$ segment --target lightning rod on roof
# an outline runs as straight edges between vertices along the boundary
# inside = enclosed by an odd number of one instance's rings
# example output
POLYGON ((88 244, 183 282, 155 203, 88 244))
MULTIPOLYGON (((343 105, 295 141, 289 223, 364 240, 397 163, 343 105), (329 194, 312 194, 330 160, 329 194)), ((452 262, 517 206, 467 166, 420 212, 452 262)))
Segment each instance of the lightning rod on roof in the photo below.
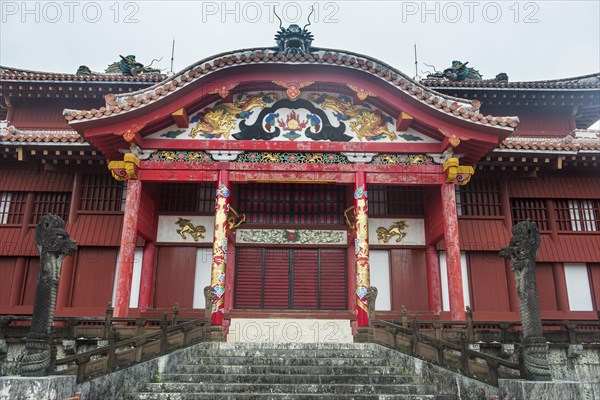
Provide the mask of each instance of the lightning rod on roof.
POLYGON ((414 79, 416 80, 418 76, 418 65, 417 54, 417 50, 416 41, 414 44, 415 66, 415 74, 414 79))
POLYGON ((173 66, 174 60, 174 55, 175 41, 173 38, 172 47, 171 65, 170 72, 172 74, 174 74, 173 66))

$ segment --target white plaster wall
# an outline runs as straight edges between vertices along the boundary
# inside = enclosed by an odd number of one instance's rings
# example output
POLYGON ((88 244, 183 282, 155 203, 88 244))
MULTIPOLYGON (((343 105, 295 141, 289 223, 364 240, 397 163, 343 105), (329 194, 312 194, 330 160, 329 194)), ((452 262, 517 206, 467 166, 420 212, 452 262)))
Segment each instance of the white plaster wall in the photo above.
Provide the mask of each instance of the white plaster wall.
POLYGON ((318 319, 256 319, 236 318, 231 320, 231 323, 227 337, 227 342, 254 343, 353 343, 353 337, 350 324, 350 320, 318 319))
POLYGON ((564 263, 564 270, 568 296, 569 308, 572 311, 593 311, 593 306, 590 287, 590 283, 587 266, 585 263, 564 263))
POLYGON ((373 244, 386 246, 416 245, 425 245, 425 238, 424 219, 396 218, 369 218, 368 222, 369 238, 369 243, 373 244), (397 221, 406 221, 408 227, 402 231, 406 233, 406 235, 401 242, 396 242, 397 236, 395 236, 389 239, 388 243, 378 239, 377 230, 380 227, 388 228, 397 221))
MULTIPOLYGON (((442 295, 443 311, 450 311, 449 302, 448 276, 447 271, 446 255, 445 251, 439 251, 439 260, 442 295)), ((461 252, 461 269, 463 292, 463 298, 465 307, 470 305, 469 281, 468 278, 467 257, 465 252, 461 252)))
POLYGON ((370 285, 376 287, 378 291, 376 302, 376 311, 391 311, 390 273, 389 254, 389 250, 371 250, 369 253, 369 262, 371 274, 370 277, 370 285))
POLYGON ((196 256, 196 262, 193 301, 193 308, 203 309, 205 305, 204 291, 204 287, 209 286, 211 278, 212 256, 212 248, 198 248, 196 256))
MULTIPOLYGON (((132 279, 130 300, 129 305, 130 308, 137 308, 139 303, 139 296, 141 277, 144 247, 137 247, 135 253, 133 270, 132 279)), ((119 252, 116 261, 114 282, 113 282, 112 305, 116 304, 116 289, 119 271, 120 255, 120 250, 119 252)))
POLYGON ((161 215, 158 222, 157 242, 174 243, 212 243, 214 236, 214 216, 207 216, 161 215), (207 231, 203 234, 205 238, 201 238, 196 242, 192 236, 187 232, 185 235, 187 239, 183 239, 177 232, 178 229, 182 229, 176 223, 179 218, 189 219, 194 226, 203 225, 207 231))

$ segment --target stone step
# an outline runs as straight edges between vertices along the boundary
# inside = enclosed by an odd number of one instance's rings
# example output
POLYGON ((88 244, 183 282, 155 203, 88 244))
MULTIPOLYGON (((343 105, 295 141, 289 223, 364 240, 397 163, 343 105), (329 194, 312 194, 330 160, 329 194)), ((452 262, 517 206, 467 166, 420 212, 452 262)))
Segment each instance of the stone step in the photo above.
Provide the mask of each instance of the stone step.
POLYGON ((306 375, 310 374, 317 375, 401 375, 406 374, 406 370, 401 367, 383 367, 347 366, 343 365, 339 366, 322 366, 258 365, 180 365, 172 372, 184 374, 291 374, 306 375))
MULTIPOLYGON (((206 393, 192 393, 165 392, 161 393, 137 393, 129 397, 136 400, 241 400, 245 399, 268 400, 320 400, 324 398, 323 394, 319 393, 315 394, 297 394, 275 393, 206 393)), ((406 394, 383 395, 375 394, 357 394, 350 396, 346 394, 328 394, 325 398, 335 400, 457 400, 456 396, 452 395, 438 395, 432 394, 428 395, 406 394)))
POLYGON ((374 350, 381 349, 381 346, 371 343, 267 343, 240 343, 218 342, 214 342, 210 343, 206 343, 201 347, 208 349, 213 348, 223 350, 232 349, 236 350, 253 349, 263 350, 270 349, 306 350, 361 350, 374 350))
POLYGON ((372 357, 354 358, 350 357, 324 358, 295 356, 277 357, 255 357, 233 356, 220 357, 217 356, 213 357, 199 357, 195 359, 190 359, 188 364, 182 364, 182 366, 187 365, 233 365, 237 366, 250 365, 289 366, 378 366, 385 367, 389 366, 389 359, 385 357, 372 357))
POLYGON ((257 358, 262 357, 292 357, 315 358, 336 358, 340 357, 349 358, 382 357, 388 353, 384 350, 366 349, 303 349, 273 348, 262 349, 258 348, 231 349, 208 348, 204 349, 200 349, 194 353, 190 360, 199 357, 253 357, 257 358))
POLYGON ((274 384, 343 384, 347 383, 358 384, 405 384, 414 383, 414 377, 405 374, 401 375, 317 375, 307 374, 308 375, 281 374, 180 374, 169 373, 160 375, 160 382, 182 382, 205 383, 219 383, 223 384, 232 383, 251 383, 274 384))
POLYGON ((410 384, 402 385, 372 385, 350 384, 277 384, 233 383, 226 384, 186 383, 179 382, 177 383, 149 383, 144 385, 143 392, 172 393, 262 393, 268 394, 273 393, 298 394, 344 394, 348 395, 361 394, 433 394, 431 386, 425 385, 410 384))

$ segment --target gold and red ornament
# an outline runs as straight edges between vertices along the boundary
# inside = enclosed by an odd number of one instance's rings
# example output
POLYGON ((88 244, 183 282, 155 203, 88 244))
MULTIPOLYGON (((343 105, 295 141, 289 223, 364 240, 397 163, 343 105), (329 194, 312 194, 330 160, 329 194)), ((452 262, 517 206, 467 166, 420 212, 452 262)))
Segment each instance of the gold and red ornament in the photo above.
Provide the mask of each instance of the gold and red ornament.
POLYGON ((210 94, 218 94, 221 98, 225 99, 229 94, 232 89, 239 85, 239 82, 232 82, 234 83, 223 84, 221 85, 217 88, 208 92, 210 94))
POLYGON ((301 131, 308 125, 308 120, 302 121, 296 112, 293 110, 287 115, 285 123, 281 118, 277 120, 278 124, 283 130, 288 131, 282 136, 287 138, 291 141, 295 140, 301 136, 297 131, 301 131))
POLYGON ((280 81, 274 81, 272 82, 287 89, 286 92, 287 95, 290 100, 296 100, 300 96, 302 87, 303 88, 311 85, 315 82, 298 82, 292 81, 288 82, 280 81))

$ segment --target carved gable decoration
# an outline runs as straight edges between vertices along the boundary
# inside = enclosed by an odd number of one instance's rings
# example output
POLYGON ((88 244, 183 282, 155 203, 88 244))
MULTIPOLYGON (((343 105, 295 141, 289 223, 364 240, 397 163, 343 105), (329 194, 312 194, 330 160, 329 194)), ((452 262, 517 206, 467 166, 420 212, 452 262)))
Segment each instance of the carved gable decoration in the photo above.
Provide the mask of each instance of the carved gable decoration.
POLYGON ((250 92, 236 95, 231 101, 220 100, 208 106, 191 116, 189 128, 179 128, 174 125, 148 136, 153 139, 246 140, 302 141, 361 142, 399 142, 436 143, 439 142, 411 128, 404 131, 397 131, 396 119, 366 102, 354 104, 353 99, 347 95, 317 93, 304 90, 294 100, 288 96, 273 92, 250 92))

